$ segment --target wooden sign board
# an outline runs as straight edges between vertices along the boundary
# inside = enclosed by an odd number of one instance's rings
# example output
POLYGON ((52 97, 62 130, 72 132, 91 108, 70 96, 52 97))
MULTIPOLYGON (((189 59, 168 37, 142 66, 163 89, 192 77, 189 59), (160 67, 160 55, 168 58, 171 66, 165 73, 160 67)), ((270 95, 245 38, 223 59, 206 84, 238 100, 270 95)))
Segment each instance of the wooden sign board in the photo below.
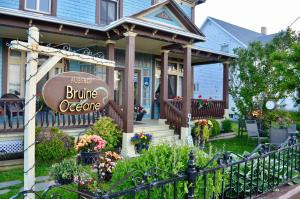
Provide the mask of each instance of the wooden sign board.
POLYGON ((43 99, 47 106, 51 108, 53 111, 65 114, 82 114, 101 110, 108 102, 109 98, 109 88, 107 84, 103 81, 97 77, 91 74, 82 72, 66 72, 55 76, 47 81, 44 86, 42 92, 43 99))

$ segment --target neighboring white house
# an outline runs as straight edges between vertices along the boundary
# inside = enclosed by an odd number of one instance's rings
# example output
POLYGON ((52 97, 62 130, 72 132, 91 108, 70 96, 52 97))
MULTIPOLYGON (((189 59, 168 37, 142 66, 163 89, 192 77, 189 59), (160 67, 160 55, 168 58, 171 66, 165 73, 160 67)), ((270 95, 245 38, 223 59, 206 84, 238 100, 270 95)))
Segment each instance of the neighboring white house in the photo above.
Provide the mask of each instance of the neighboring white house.
MULTIPOLYGON (((274 38, 275 34, 267 35, 267 31, 266 27, 261 27, 261 33, 256 32, 242 27, 237 26, 221 20, 210 17, 208 17, 200 28, 202 32, 206 35, 207 41, 197 44, 201 47, 210 48, 213 50, 222 51, 228 53, 235 53, 232 51, 236 48, 247 48, 250 42, 255 41, 260 41, 263 43, 269 42, 274 38)), ((223 75, 223 68, 222 64, 212 64, 208 65, 196 66, 194 68, 194 97, 197 98, 200 94, 204 98, 210 98, 217 100, 222 100, 223 87, 223 83, 222 79, 223 75)), ((299 109, 294 107, 294 102, 292 98, 286 98, 283 103, 287 105, 283 109, 295 111, 299 109)), ((237 110, 231 96, 229 96, 229 116, 233 119, 235 118, 233 110, 237 110)))

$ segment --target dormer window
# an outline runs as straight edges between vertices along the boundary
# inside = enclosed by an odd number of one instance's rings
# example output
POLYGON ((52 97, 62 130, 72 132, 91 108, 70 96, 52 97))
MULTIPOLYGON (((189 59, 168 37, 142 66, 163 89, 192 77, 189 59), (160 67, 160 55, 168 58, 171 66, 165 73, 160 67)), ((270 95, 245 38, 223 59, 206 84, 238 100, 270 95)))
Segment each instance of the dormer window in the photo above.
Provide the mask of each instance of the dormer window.
POLYGON ((25 2, 24 9, 26 10, 38 12, 40 13, 51 14, 51 0, 25 0, 25 2))
POLYGON ((98 11, 100 11, 99 18, 98 20, 99 24, 104 25, 110 24, 112 22, 116 20, 117 20, 118 6, 118 1, 114 0, 100 0, 100 8, 98 8, 98 11))

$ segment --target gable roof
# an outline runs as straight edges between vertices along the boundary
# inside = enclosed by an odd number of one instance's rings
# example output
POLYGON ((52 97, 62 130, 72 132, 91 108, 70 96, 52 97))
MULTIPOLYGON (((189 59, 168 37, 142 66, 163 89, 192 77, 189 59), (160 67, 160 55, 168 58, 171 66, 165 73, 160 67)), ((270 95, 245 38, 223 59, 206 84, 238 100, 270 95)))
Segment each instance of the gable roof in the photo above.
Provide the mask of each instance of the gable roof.
MULTIPOLYGON (((141 20, 145 20, 149 22, 147 18, 143 17, 158 10, 159 9, 164 7, 168 9, 184 27, 185 29, 194 34, 201 35, 199 36, 205 37, 205 36, 200 30, 189 18, 184 12, 177 4, 174 0, 167 0, 160 3, 154 5, 146 9, 135 14, 130 16, 132 18, 140 19, 141 20)), ((154 22, 153 20, 149 21, 155 23, 161 23, 158 21, 154 22)), ((163 24, 166 26, 170 26, 169 24, 165 23, 163 24)))
POLYGON ((251 42, 257 40, 257 38, 264 36, 266 36, 266 35, 253 31, 249 29, 244 28, 230 23, 217 19, 212 17, 208 17, 208 19, 212 20, 215 22, 232 35, 244 44, 247 45, 251 42))

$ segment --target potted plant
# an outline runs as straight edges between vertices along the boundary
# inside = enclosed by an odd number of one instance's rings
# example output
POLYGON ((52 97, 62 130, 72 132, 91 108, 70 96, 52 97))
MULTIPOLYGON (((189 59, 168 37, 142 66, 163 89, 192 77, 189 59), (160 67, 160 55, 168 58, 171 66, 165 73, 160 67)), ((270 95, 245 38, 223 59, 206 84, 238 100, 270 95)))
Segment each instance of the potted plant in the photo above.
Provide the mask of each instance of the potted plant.
POLYGON ((210 127, 211 128, 213 127, 213 123, 209 120, 205 119, 201 119, 197 121, 196 120, 195 125, 192 130, 192 136, 194 140, 194 143, 202 149, 203 149, 204 145, 204 143, 208 140, 209 136, 210 127))
POLYGON ((122 158, 120 155, 115 152, 109 151, 108 151, 104 153, 104 156, 101 156, 97 162, 94 166, 95 169, 97 169, 98 179, 100 179, 106 181, 110 181, 112 177, 112 172, 115 167, 116 167, 117 161, 121 160, 122 158))
POLYGON ((134 111, 136 115, 136 121, 142 121, 143 117, 147 112, 146 111, 142 106, 139 105, 134 107, 134 111))
POLYGON ((105 148, 106 143, 107 142, 100 137, 101 136, 95 135, 84 135, 78 140, 75 147, 78 152, 80 152, 80 156, 83 163, 86 164, 90 164, 95 163, 98 158, 100 154, 100 151, 105 148))
POLYGON ((199 95, 197 101, 198 109, 205 108, 209 108, 207 107, 211 106, 211 102, 212 98, 211 97, 208 99, 202 99, 202 97, 203 96, 199 95))
POLYGON ((288 116, 284 116, 278 116, 275 122, 273 122, 270 131, 270 141, 272 144, 279 145, 285 141, 288 137, 288 128, 292 121, 288 116))
POLYGON ((150 143, 152 139, 152 135, 150 134, 146 134, 142 133, 138 134, 137 133, 131 138, 131 142, 135 147, 136 152, 139 153, 143 150, 148 150, 149 146, 150 143))
POLYGON ((104 193, 100 190, 100 185, 97 179, 93 177, 91 177, 91 175, 87 173, 83 173, 78 176, 75 177, 74 180, 75 183, 78 184, 78 190, 80 191, 78 194, 80 199, 81 198, 85 199, 88 198, 92 198, 96 196, 102 196, 100 195, 104 193), (88 197, 89 196, 91 197, 88 197))
POLYGON ((68 184, 72 183, 74 181, 74 177, 81 173, 82 171, 82 167, 76 164, 75 160, 69 159, 64 159, 63 161, 59 163, 53 164, 50 170, 49 174, 55 181, 57 183, 62 184, 60 185, 68 184))

